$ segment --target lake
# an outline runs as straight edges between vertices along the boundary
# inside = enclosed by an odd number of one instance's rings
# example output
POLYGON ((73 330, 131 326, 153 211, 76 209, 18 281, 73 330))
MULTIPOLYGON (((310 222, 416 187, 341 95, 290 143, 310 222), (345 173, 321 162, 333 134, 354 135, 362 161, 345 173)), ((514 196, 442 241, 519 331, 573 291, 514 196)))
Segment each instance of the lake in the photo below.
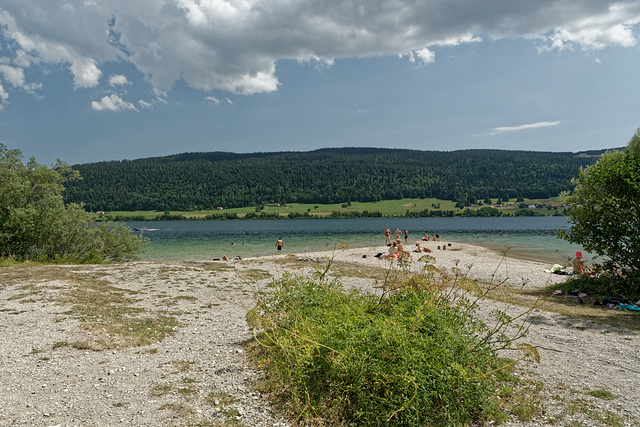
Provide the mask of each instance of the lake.
POLYGON ((150 240, 150 245, 142 256, 141 260, 158 261, 189 261, 228 257, 250 257, 276 254, 276 240, 281 236, 284 242, 284 253, 303 254, 308 252, 333 249, 343 242, 352 248, 371 248, 384 245, 383 229, 388 225, 393 232, 398 227, 403 231, 408 228, 410 243, 420 240, 426 231, 439 234, 442 241, 477 244, 503 251, 508 249, 511 255, 552 263, 565 263, 581 247, 556 238, 557 230, 569 228, 567 217, 511 217, 489 218, 455 218, 383 218, 361 219, 310 219, 199 221, 161 221, 125 222, 132 228, 149 228, 140 232, 150 240))

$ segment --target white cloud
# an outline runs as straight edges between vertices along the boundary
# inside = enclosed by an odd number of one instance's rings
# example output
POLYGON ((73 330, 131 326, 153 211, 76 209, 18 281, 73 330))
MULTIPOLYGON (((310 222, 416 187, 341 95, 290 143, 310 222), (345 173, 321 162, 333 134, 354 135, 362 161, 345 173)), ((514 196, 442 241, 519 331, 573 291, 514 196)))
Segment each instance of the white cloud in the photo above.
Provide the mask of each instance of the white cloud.
POLYGON ((109 77, 109 83, 112 87, 124 85, 129 84, 131 84, 128 80, 126 76, 117 74, 109 77))
MULTIPOLYGON (((223 101, 213 96, 208 96, 204 99, 208 102, 214 105, 220 105, 223 101)), ((231 105, 233 104, 232 100, 227 97, 225 97, 224 100, 224 102, 231 105)))
POLYGON ((0 82, 0 110, 1 112, 4 108, 4 107, 8 101, 9 97, 8 93, 5 91, 3 86, 0 82))
POLYGON ((90 104, 94 110, 101 111, 112 111, 137 110, 133 104, 125 101, 116 94, 114 94, 107 96, 103 97, 100 101, 94 101, 90 104))
POLYGON ((558 121, 552 122, 546 121, 542 121, 544 122, 539 122, 528 124, 521 125, 517 126, 497 127, 492 129, 490 134, 493 135, 507 132, 511 132, 537 128, 555 126, 559 125, 561 123, 558 121))
POLYGON ((5 63, 0 63, 0 74, 11 86, 25 90, 27 92, 35 95, 37 90, 41 88, 43 84, 36 82, 26 82, 25 77, 24 70, 19 67, 14 67, 5 63))
POLYGON ((70 66, 70 70, 74 77, 74 88, 88 88, 97 86, 102 73, 97 66, 95 60, 88 58, 84 58, 73 62, 70 66))
POLYGON ((167 103, 166 98, 167 98, 167 94, 166 92, 156 88, 155 87, 153 91, 156 98, 154 99, 158 102, 165 104, 167 103))
POLYGON ((544 48, 548 50, 553 49, 563 50, 579 46, 584 50, 593 50, 602 49, 609 46, 618 46, 629 47, 635 45, 636 39, 633 33, 633 26, 640 22, 640 18, 637 12, 637 2, 626 2, 628 3, 613 4, 606 10, 586 16, 580 16, 553 29, 552 33, 547 37, 548 45, 544 48))
POLYGON ((640 21, 640 0, 538 0, 534 1, 474 0, 450 0, 438 2, 399 0, 374 0, 363 2, 356 0, 183 0, 112 0, 108 2, 90 2, 83 0, 67 0, 63 3, 46 0, 3 0, 0 10, 0 32, 10 48, 12 63, 22 68, 49 64, 67 66, 74 78, 74 89, 97 87, 106 63, 124 62, 134 66, 157 90, 168 92, 179 79, 194 88, 206 91, 220 90, 247 95, 278 90, 279 84, 275 64, 280 60, 314 61, 330 66, 336 58, 405 54, 410 61, 428 64, 435 61, 435 48, 509 37, 528 39, 540 44, 542 51, 576 48, 586 50, 602 49, 611 46, 632 47, 637 41, 633 29, 640 21))
POLYGON ((204 99, 210 103, 216 105, 220 105, 220 100, 213 96, 208 96, 204 99))
POLYGON ((142 109, 149 109, 153 108, 153 104, 152 104, 148 102, 143 100, 139 100, 138 103, 142 109))
POLYGON ((427 48, 424 48, 419 50, 410 52, 409 56, 410 62, 415 62, 419 61, 423 64, 427 64, 435 62, 435 53, 427 48))
POLYGON ((24 87, 25 81, 24 70, 21 68, 9 66, 10 65, 0 64, 0 72, 6 81, 15 87, 24 87))

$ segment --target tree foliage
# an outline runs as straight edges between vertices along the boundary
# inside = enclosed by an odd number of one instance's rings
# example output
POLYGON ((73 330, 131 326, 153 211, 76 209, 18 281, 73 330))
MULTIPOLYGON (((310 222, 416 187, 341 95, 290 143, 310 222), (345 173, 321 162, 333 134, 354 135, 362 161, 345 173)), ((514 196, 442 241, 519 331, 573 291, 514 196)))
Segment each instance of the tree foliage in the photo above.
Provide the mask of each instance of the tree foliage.
POLYGON ((573 205, 568 211, 571 224, 570 230, 560 235, 568 241, 582 245, 586 250, 607 258, 609 264, 617 263, 625 269, 630 276, 636 277, 640 276, 640 129, 633 136, 625 150, 608 152, 595 164, 581 170, 575 181, 575 188, 572 194, 566 194, 566 200, 573 205))
POLYGON ((218 152, 206 153, 188 153, 164 157, 74 165, 84 179, 67 183, 65 196, 72 202, 83 202, 89 210, 115 211, 154 210, 158 211, 248 207, 271 203, 327 203, 369 202, 407 198, 435 198, 460 202, 463 207, 488 198, 549 198, 572 188, 571 180, 581 167, 594 164, 598 155, 579 155, 575 153, 555 153, 494 150, 466 150, 450 152, 368 148, 341 148, 302 152, 259 153, 239 154, 218 152))
POLYGON ((121 261, 133 259, 136 252, 147 244, 144 238, 133 234, 128 228, 116 223, 95 223, 95 215, 87 212, 81 204, 65 204, 62 194, 66 182, 79 179, 79 173, 60 161, 52 168, 36 163, 32 157, 27 163, 22 163, 22 153, 18 150, 12 150, 0 143, 0 257, 11 257, 21 260, 38 260, 45 261, 60 260, 76 262, 121 261))

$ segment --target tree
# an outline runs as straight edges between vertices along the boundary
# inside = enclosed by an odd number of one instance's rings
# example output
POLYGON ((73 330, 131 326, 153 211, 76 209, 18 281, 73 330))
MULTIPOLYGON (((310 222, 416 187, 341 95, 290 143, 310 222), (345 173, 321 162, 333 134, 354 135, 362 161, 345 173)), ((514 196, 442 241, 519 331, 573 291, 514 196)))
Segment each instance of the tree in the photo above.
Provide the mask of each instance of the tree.
POLYGON ((79 179, 79 173, 60 161, 51 168, 37 163, 33 157, 26 163, 22 163, 22 153, 18 150, 11 150, 0 143, 0 257, 10 257, 20 260, 38 260, 45 261, 60 260, 70 262, 116 262, 134 259, 137 252, 148 244, 146 240, 121 224, 106 222, 97 223, 95 214, 86 212, 81 204, 65 204, 62 194, 65 182, 79 179))
POLYGON ((575 188, 572 194, 565 194, 566 201, 571 204, 568 212, 571 225, 569 231, 559 233, 565 240, 582 245, 586 250, 607 258, 606 264, 612 265, 616 263, 623 267, 629 277, 640 277, 640 128, 633 136, 625 150, 606 152, 597 163, 579 171, 579 176, 574 180, 575 188))

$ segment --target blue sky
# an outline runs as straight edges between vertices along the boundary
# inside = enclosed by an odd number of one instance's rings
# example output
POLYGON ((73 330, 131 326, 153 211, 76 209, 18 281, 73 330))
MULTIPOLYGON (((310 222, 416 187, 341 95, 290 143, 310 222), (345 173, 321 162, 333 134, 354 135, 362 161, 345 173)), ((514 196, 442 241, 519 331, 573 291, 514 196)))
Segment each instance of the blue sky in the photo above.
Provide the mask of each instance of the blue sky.
POLYGON ((390 0, 135 0, 66 0, 4 0, 0 6, 0 143, 48 165, 59 159, 71 164, 137 158, 201 151, 258 152, 279 151, 306 151, 326 147, 387 147, 443 151, 482 148, 548 151, 576 151, 624 146, 640 125, 639 46, 640 1, 572 0, 434 0, 412 1, 390 0))

